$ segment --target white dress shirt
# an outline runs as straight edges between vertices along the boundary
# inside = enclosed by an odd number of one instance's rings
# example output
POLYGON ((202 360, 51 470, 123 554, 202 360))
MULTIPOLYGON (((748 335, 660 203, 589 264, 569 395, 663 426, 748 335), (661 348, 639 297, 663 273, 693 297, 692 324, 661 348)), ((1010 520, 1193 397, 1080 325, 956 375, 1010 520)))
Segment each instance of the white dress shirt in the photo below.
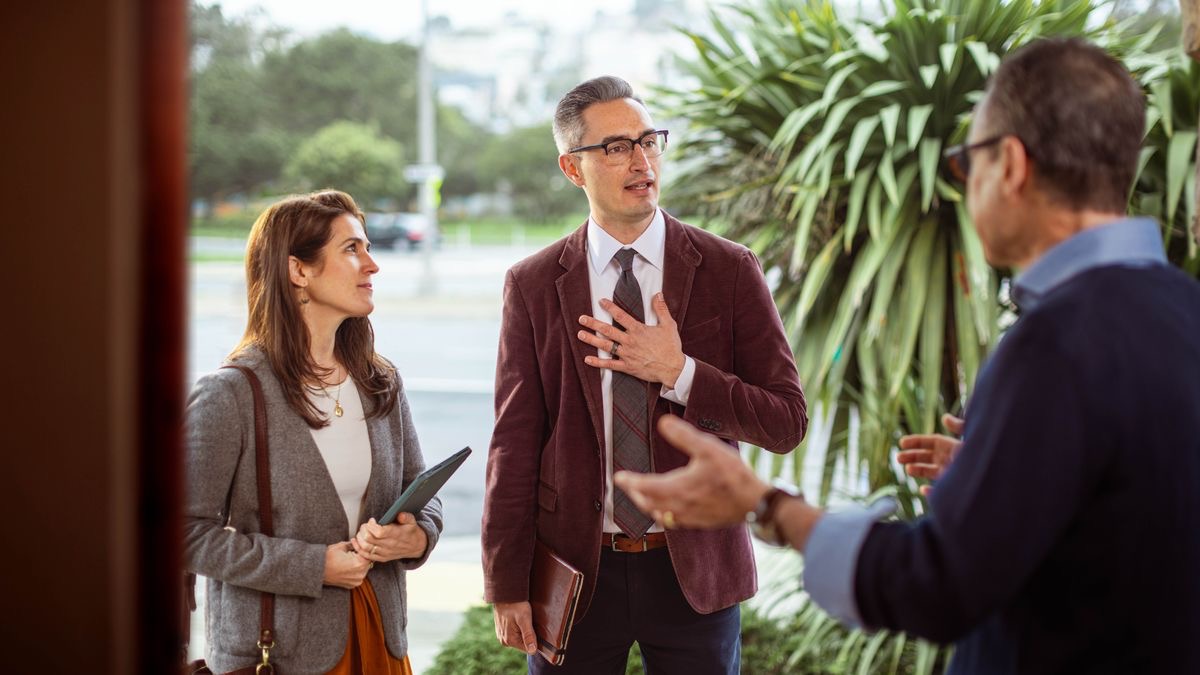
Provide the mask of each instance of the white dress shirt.
MULTIPOLYGON (((617 251, 623 248, 632 248, 639 254, 634 257, 632 268, 641 290, 646 326, 658 325, 658 317, 652 307, 652 296, 662 291, 666 233, 665 220, 662 211, 658 210, 646 230, 630 246, 625 246, 602 229, 593 218, 589 217, 587 235, 592 316, 599 321, 612 323, 612 316, 600 306, 600 299, 611 299, 621 271, 620 265, 614 258, 617 251)), ((612 371, 606 368, 600 368, 605 446, 605 472, 604 531, 610 533, 621 532, 613 520, 612 371)), ((686 406, 695 372, 695 361, 685 354, 685 363, 673 389, 663 384, 659 396, 686 406)), ((611 358, 610 352, 597 348, 598 358, 611 358)), ((649 531, 663 531, 656 523, 649 531)))
POLYGON ((347 518, 349 538, 356 534, 358 521, 361 515, 362 502, 370 478, 372 461, 370 441, 363 407, 359 392, 352 378, 348 376, 340 386, 328 386, 323 389, 309 389, 309 398, 321 413, 325 414, 330 422, 328 426, 318 429, 309 429, 325 463, 343 506, 347 518), (343 414, 340 418, 333 413, 337 402, 342 406, 343 414))

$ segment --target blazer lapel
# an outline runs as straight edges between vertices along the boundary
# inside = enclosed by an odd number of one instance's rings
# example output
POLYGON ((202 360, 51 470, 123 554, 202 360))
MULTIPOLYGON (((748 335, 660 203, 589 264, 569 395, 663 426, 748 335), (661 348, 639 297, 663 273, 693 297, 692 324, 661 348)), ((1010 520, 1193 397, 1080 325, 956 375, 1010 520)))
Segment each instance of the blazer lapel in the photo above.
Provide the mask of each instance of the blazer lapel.
POLYGON ((590 279, 586 249, 587 222, 568 238, 559 261, 565 271, 555 282, 562 311, 562 317, 568 340, 571 346, 571 352, 563 357, 571 358, 579 377, 597 440, 597 446, 602 460, 604 449, 604 427, 600 370, 584 363, 584 357, 597 353, 593 348, 577 338, 576 333, 582 328, 578 321, 579 316, 592 314, 590 279))
POLYGON ((692 286, 696 270, 702 259, 701 255, 692 243, 682 223, 664 211, 666 232, 664 264, 663 293, 672 317, 679 326, 683 325, 691 294, 692 286))

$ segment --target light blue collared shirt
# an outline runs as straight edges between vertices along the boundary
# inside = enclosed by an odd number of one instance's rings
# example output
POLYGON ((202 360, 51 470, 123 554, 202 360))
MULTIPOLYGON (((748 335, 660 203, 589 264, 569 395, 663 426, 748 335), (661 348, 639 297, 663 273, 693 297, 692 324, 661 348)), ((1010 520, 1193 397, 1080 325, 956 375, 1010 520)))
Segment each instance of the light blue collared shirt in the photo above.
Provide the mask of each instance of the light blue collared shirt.
POLYGON ((1031 311, 1046 293, 1075 276, 1091 268, 1110 265, 1141 266, 1167 263, 1159 224, 1148 218, 1125 218, 1108 224, 1085 230, 1052 247, 1013 280, 1013 300, 1023 312, 1031 311))
MULTIPOLYGON (((1079 274, 1093 268, 1112 265, 1147 266, 1167 263, 1158 223, 1149 218, 1124 218, 1108 224, 1085 230, 1052 247, 1014 280, 1013 300, 1024 313, 1032 310, 1047 293, 1079 274)), ((893 513, 898 505, 890 498, 885 498, 865 507, 856 507, 824 515, 813 529, 804 550, 805 562, 803 573, 805 589, 813 600, 833 617, 854 628, 865 627, 857 603, 854 584, 859 553, 869 531, 875 522, 893 513)))

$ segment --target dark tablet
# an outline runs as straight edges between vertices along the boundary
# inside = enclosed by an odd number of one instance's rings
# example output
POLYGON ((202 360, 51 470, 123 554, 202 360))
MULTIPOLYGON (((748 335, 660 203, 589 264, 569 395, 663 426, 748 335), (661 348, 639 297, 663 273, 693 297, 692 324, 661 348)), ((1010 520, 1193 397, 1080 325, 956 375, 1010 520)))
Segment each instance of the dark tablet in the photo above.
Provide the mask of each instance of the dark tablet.
POLYGON ((377 522, 381 524, 389 524, 402 512, 416 514, 430 501, 450 477, 461 465, 471 452, 471 448, 467 447, 455 453, 445 460, 421 473, 400 496, 386 513, 377 522))

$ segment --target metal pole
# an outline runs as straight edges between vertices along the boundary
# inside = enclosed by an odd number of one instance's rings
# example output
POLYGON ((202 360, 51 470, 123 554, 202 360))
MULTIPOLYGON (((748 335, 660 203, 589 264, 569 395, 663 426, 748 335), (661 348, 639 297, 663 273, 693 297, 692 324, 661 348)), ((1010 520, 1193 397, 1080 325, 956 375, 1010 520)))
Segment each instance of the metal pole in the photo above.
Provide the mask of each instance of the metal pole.
MULTIPOLYGON (((427 167, 437 164, 435 126, 435 111, 431 59, 429 52, 430 30, 428 6, 428 0, 421 0, 422 20, 422 36, 419 54, 418 129, 419 163, 427 167)), ((425 237, 422 243, 424 270, 420 291, 422 295, 433 295, 437 289, 433 263, 433 248, 438 236, 437 210, 434 201, 434 177, 427 176, 420 182, 420 211, 427 225, 425 237)))

